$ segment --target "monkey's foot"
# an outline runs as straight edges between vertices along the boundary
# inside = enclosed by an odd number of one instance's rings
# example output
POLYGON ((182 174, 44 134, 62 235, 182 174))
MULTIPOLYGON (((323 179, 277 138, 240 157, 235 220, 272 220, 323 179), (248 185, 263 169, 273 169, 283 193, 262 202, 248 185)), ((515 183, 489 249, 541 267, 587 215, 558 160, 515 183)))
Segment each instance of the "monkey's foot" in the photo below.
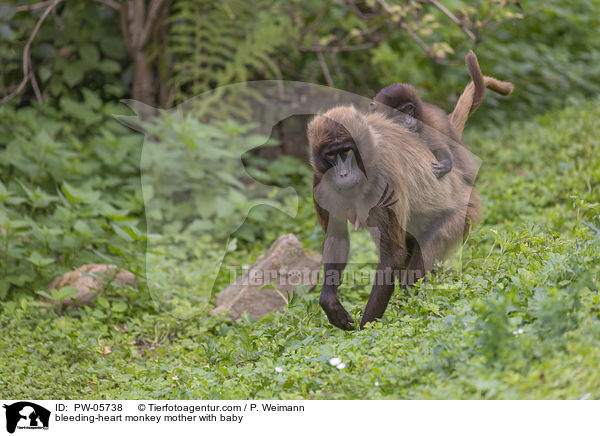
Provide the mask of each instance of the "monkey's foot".
POLYGON ((341 304, 338 299, 323 301, 323 298, 320 302, 321 306, 325 312, 330 323, 335 326, 341 329, 346 330, 353 330, 353 321, 351 317, 341 304))

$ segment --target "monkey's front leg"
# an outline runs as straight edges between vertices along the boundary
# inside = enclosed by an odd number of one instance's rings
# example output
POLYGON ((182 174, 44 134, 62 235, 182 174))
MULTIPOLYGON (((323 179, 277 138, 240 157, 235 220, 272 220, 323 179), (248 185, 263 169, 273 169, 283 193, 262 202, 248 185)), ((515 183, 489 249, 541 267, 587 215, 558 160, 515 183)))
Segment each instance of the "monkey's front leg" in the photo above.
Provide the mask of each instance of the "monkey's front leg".
POLYGON ((347 262, 349 249, 349 238, 345 216, 343 221, 330 219, 328 225, 323 247, 324 279, 319 302, 325 312, 330 323, 337 327, 346 330, 353 330, 352 319, 340 302, 337 293, 338 288, 347 262))

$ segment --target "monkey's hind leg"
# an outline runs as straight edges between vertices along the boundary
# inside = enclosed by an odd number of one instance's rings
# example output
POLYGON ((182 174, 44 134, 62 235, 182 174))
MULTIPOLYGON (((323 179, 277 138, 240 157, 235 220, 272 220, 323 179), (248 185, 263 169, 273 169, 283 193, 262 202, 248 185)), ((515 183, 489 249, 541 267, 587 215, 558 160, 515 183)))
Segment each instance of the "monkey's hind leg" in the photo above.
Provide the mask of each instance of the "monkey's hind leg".
POLYGON ((410 260, 407 267, 407 282, 401 284, 407 286, 411 286, 418 278, 422 277, 433 268, 435 261, 445 259, 451 250, 462 241, 465 230, 465 223, 466 219, 464 210, 453 210, 444 212, 431 222, 427 229, 423 231, 417 241, 415 248, 412 252, 410 260), (415 279, 411 281, 411 277, 415 279))

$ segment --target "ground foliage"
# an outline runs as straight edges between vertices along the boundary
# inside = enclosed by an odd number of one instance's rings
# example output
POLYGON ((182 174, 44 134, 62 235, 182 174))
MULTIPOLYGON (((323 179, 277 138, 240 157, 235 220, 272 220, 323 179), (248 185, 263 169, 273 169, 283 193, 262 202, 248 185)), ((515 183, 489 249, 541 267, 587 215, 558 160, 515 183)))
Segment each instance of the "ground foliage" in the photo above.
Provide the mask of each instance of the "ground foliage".
MULTIPOLYGON (((318 304, 317 291, 291 301, 286 310, 256 321, 245 318, 237 322, 207 316, 186 298, 191 288, 181 285, 178 312, 165 311, 143 286, 105 290, 92 307, 63 312, 38 302, 35 293, 55 271, 101 257, 143 273, 143 224, 140 220, 141 194, 136 164, 140 136, 126 133, 119 124, 61 123, 53 111, 35 112, 2 108, 2 119, 42 125, 44 129, 16 128, 0 159, 2 171, 0 225, 7 230, 2 236, 3 301, 0 307, 1 352, 0 391, 2 398, 193 398, 216 399, 251 398, 596 398, 599 389, 600 283, 600 161, 598 157, 598 100, 572 100, 565 109, 551 111, 537 118, 488 129, 467 128, 467 142, 483 162, 477 183, 484 201, 484 216, 459 253, 439 267, 430 280, 405 291, 397 290, 383 319, 361 331, 346 333, 329 325, 318 304), (78 127, 96 132, 85 148, 77 139, 78 127), (328 363, 336 356, 346 365, 341 369, 328 363)), ((271 211, 257 240, 239 238, 226 255, 229 263, 249 263, 281 233, 295 231, 308 249, 318 250, 322 235, 315 222, 310 201, 309 175, 297 165, 274 169, 300 181, 296 186, 303 198, 296 220, 271 211)), ((370 289, 368 285, 346 286, 341 289, 342 301, 358 321, 370 289)), ((353 251, 351 268, 370 270, 375 251, 353 251)), ((367 233, 353 233, 354 244, 366 241, 367 233)), ((191 241, 200 249, 211 249, 210 241, 191 241)), ((73 109, 73 121, 82 113, 73 109)), ((3 137, 11 136, 4 126, 3 137)))

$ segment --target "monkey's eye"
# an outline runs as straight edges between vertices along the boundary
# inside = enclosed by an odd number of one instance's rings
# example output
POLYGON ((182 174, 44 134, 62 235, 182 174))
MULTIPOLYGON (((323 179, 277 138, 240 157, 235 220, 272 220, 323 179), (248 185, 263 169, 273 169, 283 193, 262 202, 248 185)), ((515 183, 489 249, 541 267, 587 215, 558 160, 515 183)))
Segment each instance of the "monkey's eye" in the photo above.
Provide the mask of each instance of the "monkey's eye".
POLYGON ((342 153, 341 151, 343 157, 346 158, 347 158, 350 153, 353 150, 349 149, 344 149, 343 151, 342 149, 342 153))
POLYGON ((334 160, 336 156, 336 153, 332 153, 334 152, 330 153, 327 153, 326 155, 327 159, 332 160, 334 160))

